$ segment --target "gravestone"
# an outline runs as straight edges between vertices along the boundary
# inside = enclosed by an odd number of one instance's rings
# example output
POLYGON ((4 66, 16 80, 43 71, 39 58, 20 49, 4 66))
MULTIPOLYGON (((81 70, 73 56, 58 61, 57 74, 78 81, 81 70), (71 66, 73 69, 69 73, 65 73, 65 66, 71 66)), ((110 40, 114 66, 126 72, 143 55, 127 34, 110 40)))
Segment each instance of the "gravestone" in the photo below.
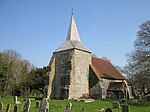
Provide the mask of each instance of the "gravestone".
POLYGON ((7 104, 6 112, 9 112, 10 110, 11 104, 7 104))
POLYGON ((111 112, 113 111, 109 108, 108 108, 104 111, 107 112, 111 112))
POLYGON ((148 101, 150 101, 150 96, 147 96, 146 99, 148 101))
POLYGON ((134 107, 135 106, 139 106, 139 104, 138 100, 134 99, 136 100, 133 100, 134 107))
POLYGON ((14 96, 14 104, 20 104, 21 102, 17 100, 17 96, 14 96))
POLYGON ((40 106, 40 102, 36 102, 36 104, 35 108, 39 108, 40 106))
POLYGON ((116 101, 114 101, 112 102, 113 108, 120 108, 120 103, 116 101))
POLYGON ((104 108, 102 108, 98 111, 103 112, 104 112, 104 108))
POLYGON ((124 103, 126 102, 126 99, 122 99, 121 102, 124 103))
POLYGON ((85 110, 85 108, 83 108, 80 110, 84 112, 85 110))
POLYGON ((72 107, 72 103, 69 103, 66 105, 65 112, 69 112, 70 111, 72 107))
POLYGON ((94 99, 83 99, 85 100, 80 100, 81 102, 88 103, 94 102, 94 99))
POLYGON ((3 111, 3 102, 1 102, 0 105, 0 111, 3 111))
POLYGON ((16 104, 17 100, 17 96, 14 96, 14 104, 16 104))
POLYGON ((129 106, 127 105, 122 105, 122 112, 129 112, 129 106))
POLYGON ((19 109, 17 105, 15 105, 14 108, 14 112, 19 112, 19 109))
POLYGON ((23 112, 29 112, 30 107, 31 103, 30 99, 28 99, 25 103, 23 108, 23 112))
POLYGON ((40 105, 39 112, 48 112, 49 110, 49 104, 47 100, 49 99, 45 98, 41 101, 40 105))

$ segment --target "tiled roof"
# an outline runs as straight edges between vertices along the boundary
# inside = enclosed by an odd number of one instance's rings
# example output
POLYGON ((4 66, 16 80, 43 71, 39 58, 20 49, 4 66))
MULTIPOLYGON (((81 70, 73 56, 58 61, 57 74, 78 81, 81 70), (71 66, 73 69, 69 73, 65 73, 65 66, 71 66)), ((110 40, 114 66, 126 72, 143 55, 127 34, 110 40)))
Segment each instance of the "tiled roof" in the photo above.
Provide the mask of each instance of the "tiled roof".
POLYGON ((107 60, 101 58, 93 57, 92 58, 92 64, 90 64, 90 66, 95 73, 97 77, 106 78, 110 79, 114 79, 125 80, 126 78, 120 74, 118 70, 107 60))
POLYGON ((90 52, 81 42, 77 41, 67 41, 63 44, 57 49, 56 49, 55 53, 56 52, 72 49, 74 48, 78 49, 88 52, 90 52))

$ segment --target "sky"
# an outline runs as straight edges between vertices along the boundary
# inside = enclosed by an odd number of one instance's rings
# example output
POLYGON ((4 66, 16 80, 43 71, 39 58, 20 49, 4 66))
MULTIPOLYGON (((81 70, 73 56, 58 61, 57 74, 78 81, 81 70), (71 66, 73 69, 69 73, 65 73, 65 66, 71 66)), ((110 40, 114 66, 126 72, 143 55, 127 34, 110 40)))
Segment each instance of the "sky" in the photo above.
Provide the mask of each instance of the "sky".
POLYGON ((65 42, 69 26, 71 16, 72 8, 82 43, 89 49, 93 52, 92 53, 99 57, 106 57, 115 65, 122 67, 126 65, 127 63, 126 53, 132 52, 134 49, 134 42, 136 39, 137 31, 139 30, 139 26, 144 22, 150 19, 150 0, 0 0, 0 52, 8 49, 12 49, 17 51, 21 54, 23 59, 27 59, 28 60, 37 67, 42 67, 48 65, 50 60, 53 53, 59 46, 65 42))

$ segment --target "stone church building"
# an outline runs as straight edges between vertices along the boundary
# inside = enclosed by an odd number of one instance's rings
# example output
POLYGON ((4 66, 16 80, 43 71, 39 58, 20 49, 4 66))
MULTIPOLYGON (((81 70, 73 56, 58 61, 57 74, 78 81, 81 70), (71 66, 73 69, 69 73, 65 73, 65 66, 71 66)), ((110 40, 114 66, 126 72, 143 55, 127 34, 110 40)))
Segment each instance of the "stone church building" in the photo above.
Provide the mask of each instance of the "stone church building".
POLYGON ((109 97, 116 98, 126 98, 130 96, 129 87, 128 85, 125 77, 121 75, 119 71, 107 60, 101 59, 102 58, 93 57, 91 51, 86 48, 81 41, 80 38, 76 24, 74 18, 73 14, 71 17, 70 24, 66 40, 59 48, 55 50, 49 64, 50 70, 49 75, 49 79, 47 87, 47 92, 46 94, 47 98, 54 99, 72 99, 81 98, 89 96, 92 98, 105 98, 109 97))

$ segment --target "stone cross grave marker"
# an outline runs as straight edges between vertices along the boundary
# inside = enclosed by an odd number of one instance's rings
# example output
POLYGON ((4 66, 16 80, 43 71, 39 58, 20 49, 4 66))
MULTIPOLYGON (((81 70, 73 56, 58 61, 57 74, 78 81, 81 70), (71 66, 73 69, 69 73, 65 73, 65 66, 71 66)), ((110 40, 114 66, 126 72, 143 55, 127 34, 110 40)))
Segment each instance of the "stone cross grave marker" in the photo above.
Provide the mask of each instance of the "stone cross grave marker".
POLYGON ((40 105, 39 112, 48 112, 49 110, 49 105, 48 100, 49 99, 45 98, 41 101, 40 105))
POLYGON ((23 108, 23 112, 29 112, 31 103, 30 99, 28 99, 25 103, 23 108))
POLYGON ((104 111, 107 112, 111 112, 113 111, 109 108, 108 108, 104 111))
POLYGON ((19 112, 19 109, 17 105, 15 105, 14 108, 14 112, 19 112))
POLYGON ((72 103, 69 103, 66 105, 65 112, 69 112, 70 111, 72 107, 72 103))
POLYGON ((127 105, 122 105, 122 112, 129 112, 129 106, 127 105))
POLYGON ((11 111, 10 110, 11 104, 7 104, 6 111, 7 112, 11 111))
POLYGON ((35 108, 39 108, 40 106, 40 102, 36 102, 36 104, 35 108))
POLYGON ((116 101, 114 101, 112 102, 113 108, 120 108, 120 103, 116 101))
POLYGON ((3 111, 3 102, 1 102, 0 105, 0 111, 3 111))

